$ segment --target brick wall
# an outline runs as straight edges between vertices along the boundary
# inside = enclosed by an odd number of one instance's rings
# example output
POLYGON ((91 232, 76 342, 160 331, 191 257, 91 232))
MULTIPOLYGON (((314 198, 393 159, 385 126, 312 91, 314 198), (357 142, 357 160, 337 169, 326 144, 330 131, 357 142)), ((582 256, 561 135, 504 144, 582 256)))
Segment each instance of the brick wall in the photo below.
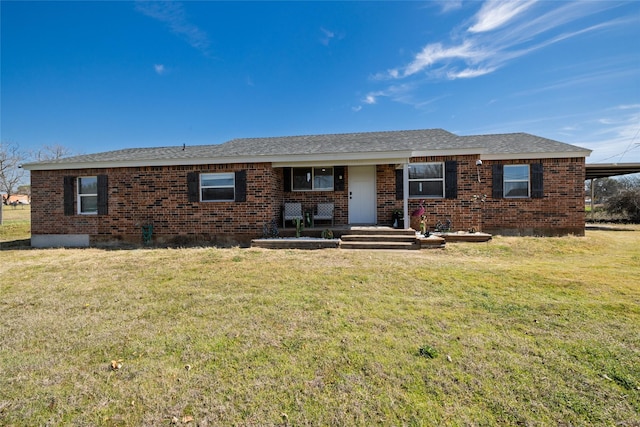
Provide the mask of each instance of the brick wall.
POLYGON ((500 199, 496 200, 491 198, 490 177, 486 189, 489 196, 484 204, 482 212, 483 230, 496 234, 513 235, 564 235, 569 234, 584 235, 585 214, 584 195, 585 165, 584 158, 549 159, 522 161, 485 162, 482 168, 489 176, 491 172, 491 165, 495 163, 507 164, 532 163, 542 163, 543 167, 544 192, 542 198, 538 199, 531 198, 523 199, 500 199))
MULTIPOLYGON (((432 230, 437 221, 443 221, 450 219, 455 230, 467 230, 472 229, 496 234, 515 235, 549 235, 584 234, 584 187, 585 163, 583 158, 551 159, 536 159, 512 161, 483 161, 482 166, 475 166, 479 156, 456 156, 454 157, 423 157, 410 159, 411 163, 426 162, 443 162, 449 160, 457 160, 457 175, 458 193, 455 199, 438 198, 425 200, 427 226, 432 230), (528 198, 522 199, 492 199, 492 164, 531 164, 543 163, 544 194, 541 199, 528 198), (480 201, 485 194, 485 202, 480 201)), ((403 200, 395 200, 395 165, 377 165, 378 215, 379 223, 390 222, 394 209, 402 209, 403 200)), ((409 199, 409 214, 418 207, 421 199, 409 199)), ((410 217, 410 226, 415 229, 420 229, 420 220, 416 217, 410 217)))
POLYGON ((277 180, 269 164, 239 164, 235 165, 215 165, 125 168, 46 171, 31 171, 33 201, 32 218, 32 234, 89 234, 93 244, 119 241, 137 243, 142 242, 142 225, 153 224, 153 242, 161 244, 191 244, 201 242, 212 242, 218 244, 248 243, 251 239, 262 234, 263 225, 268 222, 277 214, 274 207, 271 183, 277 180), (247 170, 247 202, 188 202, 187 175, 191 171, 212 172, 233 172, 247 170), (63 196, 63 176, 92 176, 106 173, 108 177, 108 215, 64 215, 63 196))
MULTIPOLYGON (((333 202, 335 206, 335 225, 348 224, 348 168, 344 169, 346 185, 344 191, 284 192, 283 168, 274 169, 267 163, 246 164, 41 171, 32 171, 32 235, 65 234, 88 234, 92 244, 127 242, 138 244, 142 242, 142 225, 153 224, 153 242, 159 244, 191 244, 195 243, 234 244, 248 244, 251 239, 262 235, 264 225, 274 220, 281 224, 283 201, 300 201, 305 209, 313 209, 319 202, 333 202), (234 172, 241 170, 247 171, 247 202, 188 202, 187 176, 188 172, 234 172), (108 175, 108 215, 64 215, 64 176, 93 176, 102 174, 108 175)), ((541 235, 584 234, 584 198, 583 191, 585 168, 584 159, 553 159, 520 161, 516 163, 542 163, 544 170, 544 193, 541 199, 492 199, 492 167, 493 163, 512 164, 517 162, 484 161, 482 166, 476 167, 477 156, 412 158, 411 162, 457 161, 458 194, 456 199, 426 199, 426 224, 432 228, 438 220, 451 219, 455 230, 475 229, 500 234, 541 235), (485 202, 474 200, 474 195, 488 195, 485 202)), ((376 172, 378 224, 390 226, 393 209, 402 209, 402 200, 396 200, 395 165, 377 165, 376 172)), ((409 199, 409 213, 417 207, 421 199, 409 199)), ((410 227, 419 230, 419 219, 411 218, 410 227)))

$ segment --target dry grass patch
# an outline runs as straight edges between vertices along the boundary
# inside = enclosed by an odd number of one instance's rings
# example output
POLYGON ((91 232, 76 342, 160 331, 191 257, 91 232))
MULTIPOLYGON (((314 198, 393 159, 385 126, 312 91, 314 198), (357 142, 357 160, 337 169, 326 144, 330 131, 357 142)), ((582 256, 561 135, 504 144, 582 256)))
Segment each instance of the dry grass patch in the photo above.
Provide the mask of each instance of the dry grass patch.
POLYGON ((640 232, 591 232, 585 238, 499 238, 480 244, 451 244, 443 251, 316 251, 235 249, 45 250, 3 251, 0 348, 0 424, 17 425, 69 424, 74 425, 363 425, 569 424, 638 425, 640 408, 640 337, 637 330, 640 323, 640 232))
POLYGON ((30 205, 8 206, 0 204, 0 209, 3 209, 2 225, 0 225, 0 249, 10 248, 8 247, 28 246, 28 239, 30 239, 30 205))

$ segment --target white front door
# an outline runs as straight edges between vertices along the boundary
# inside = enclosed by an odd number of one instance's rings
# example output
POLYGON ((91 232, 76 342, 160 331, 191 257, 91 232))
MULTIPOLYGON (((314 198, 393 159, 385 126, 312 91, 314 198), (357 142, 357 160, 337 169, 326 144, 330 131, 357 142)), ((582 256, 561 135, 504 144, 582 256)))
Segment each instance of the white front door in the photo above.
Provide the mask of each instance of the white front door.
POLYGON ((348 184, 349 202, 348 207, 349 211, 349 224, 376 224, 376 168, 374 164, 371 166, 349 166, 348 175, 348 184))

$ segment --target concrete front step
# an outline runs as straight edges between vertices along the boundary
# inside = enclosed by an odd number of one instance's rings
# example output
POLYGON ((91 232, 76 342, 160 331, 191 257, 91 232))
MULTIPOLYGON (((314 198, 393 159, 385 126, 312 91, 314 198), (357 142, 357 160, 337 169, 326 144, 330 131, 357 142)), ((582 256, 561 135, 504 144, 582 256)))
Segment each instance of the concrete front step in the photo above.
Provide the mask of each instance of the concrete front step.
POLYGON ((407 236, 411 236, 415 237, 415 230, 411 229, 395 229, 391 227, 379 226, 353 226, 344 234, 355 235, 392 235, 397 236, 402 235, 407 236))
POLYGON ((413 250, 420 249, 420 245, 415 240, 412 242, 390 241, 341 241, 340 246, 341 249, 376 249, 409 250, 413 250))
POLYGON ((407 242, 412 243, 416 241, 416 237, 415 232, 411 234, 372 234, 366 235, 358 234, 354 234, 344 235, 340 237, 343 242, 347 241, 352 242, 374 241, 377 242, 407 242))
POLYGON ((407 230, 395 229, 388 227, 353 227, 348 234, 341 235, 341 241, 340 248, 347 249, 394 249, 409 250, 420 249, 420 245, 418 241, 414 230, 407 230))

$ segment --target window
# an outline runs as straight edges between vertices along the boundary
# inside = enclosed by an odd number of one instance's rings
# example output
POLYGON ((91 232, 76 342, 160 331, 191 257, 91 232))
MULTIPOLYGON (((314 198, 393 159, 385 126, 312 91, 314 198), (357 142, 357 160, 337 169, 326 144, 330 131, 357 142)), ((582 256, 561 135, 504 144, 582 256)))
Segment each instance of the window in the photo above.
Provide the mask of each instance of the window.
POLYGON ((427 197, 438 198, 444 197, 444 165, 441 161, 434 163, 413 163, 408 166, 409 174, 409 197, 414 198, 427 197))
POLYGON ((529 170, 529 165, 505 165, 503 171, 503 193, 505 198, 525 198, 530 196, 530 190, 529 179, 530 175, 529 170))
POLYGON ((98 180, 96 176, 90 177, 78 177, 78 214, 98 214, 98 180))
POLYGON ((332 191, 334 188, 334 172, 332 167, 310 167, 308 168, 292 168, 292 175, 293 191, 332 191))
POLYGON ((208 173, 200 175, 200 191, 201 201, 235 201, 235 173, 208 173))

